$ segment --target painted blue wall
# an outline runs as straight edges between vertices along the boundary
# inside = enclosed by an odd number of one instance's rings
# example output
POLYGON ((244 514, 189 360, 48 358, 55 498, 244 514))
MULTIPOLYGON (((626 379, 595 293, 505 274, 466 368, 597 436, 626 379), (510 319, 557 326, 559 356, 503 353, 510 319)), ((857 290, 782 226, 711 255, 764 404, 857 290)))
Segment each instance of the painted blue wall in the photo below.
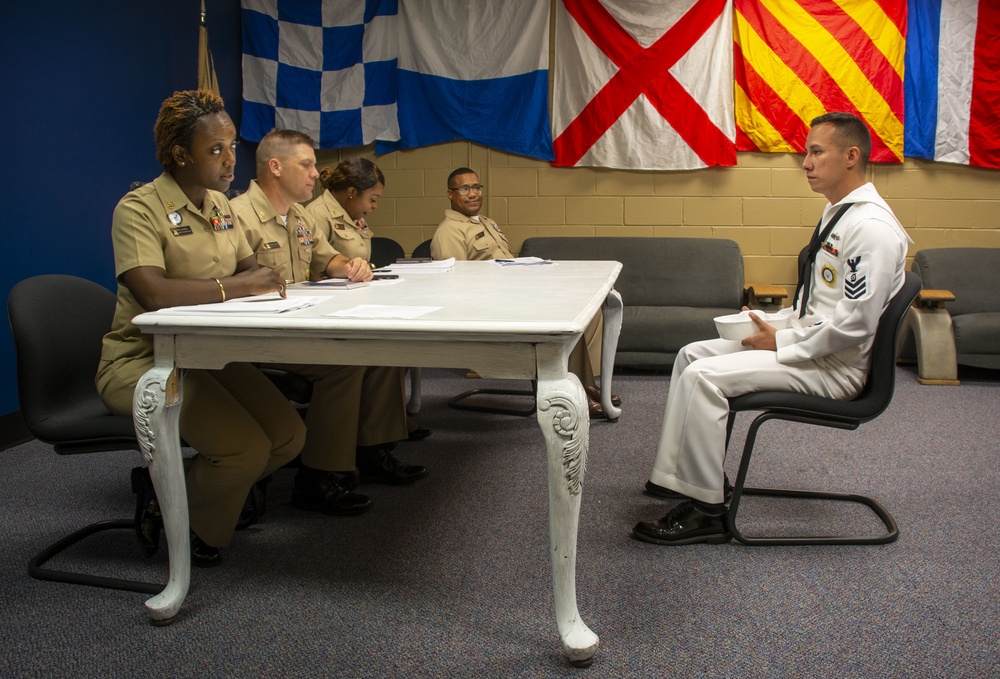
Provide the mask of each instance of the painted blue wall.
MULTIPOLYGON (((113 209, 132 181, 150 181, 161 172, 155 156, 152 128, 161 102, 175 91, 197 86, 197 45, 200 0, 107 0, 97 3, 70 0, 49 1, 8 3, 4 8, 4 39, 0 44, 3 77, 0 129, 6 136, 0 147, 6 149, 0 162, 0 193, 6 206, 2 234, 6 256, 0 271, 0 292, 4 301, 13 285, 26 277, 46 273, 66 273, 87 278, 115 290, 110 228, 113 209)), ((240 22, 239 0, 206 0, 211 45, 223 95, 238 130, 241 87, 240 22)), ((15 362, 9 327, 4 322, 0 336, 0 415, 17 410, 15 362)), ((245 186, 253 176, 252 148, 240 146, 234 186, 245 186)))

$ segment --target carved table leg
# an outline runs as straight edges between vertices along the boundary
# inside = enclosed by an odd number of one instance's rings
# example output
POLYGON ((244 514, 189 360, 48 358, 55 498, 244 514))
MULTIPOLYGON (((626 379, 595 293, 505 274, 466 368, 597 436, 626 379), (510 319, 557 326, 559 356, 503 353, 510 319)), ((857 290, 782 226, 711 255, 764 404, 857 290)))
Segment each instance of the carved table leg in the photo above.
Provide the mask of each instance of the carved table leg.
POLYGON ((177 373, 169 367, 154 367, 147 372, 138 383, 134 393, 133 414, 137 436, 141 451, 148 465, 162 516, 167 540, 169 561, 169 580, 163 591, 145 602, 154 625, 164 625, 172 622, 187 594, 190 578, 189 517, 183 463, 180 447, 178 426, 181 397, 181 382, 177 373))
POLYGON ((622 411, 611 403, 613 367, 621 328, 623 303, 620 295, 616 290, 612 289, 602 305, 603 321, 603 327, 601 361, 601 404, 609 420, 616 420, 622 411))
POLYGON ((573 374, 557 379, 538 379, 537 418, 546 441, 548 465, 550 540, 557 624, 564 651, 573 666, 586 667, 592 663, 598 646, 598 638, 581 619, 577 606, 575 577, 578 527, 582 487, 589 441, 589 415, 585 393, 578 379, 573 374))

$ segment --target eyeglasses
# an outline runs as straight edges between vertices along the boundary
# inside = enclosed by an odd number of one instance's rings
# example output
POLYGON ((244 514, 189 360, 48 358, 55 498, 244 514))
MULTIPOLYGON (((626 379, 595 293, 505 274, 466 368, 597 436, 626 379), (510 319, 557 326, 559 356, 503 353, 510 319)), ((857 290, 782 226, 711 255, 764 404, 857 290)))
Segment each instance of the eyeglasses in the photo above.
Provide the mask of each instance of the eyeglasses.
POLYGON ((481 184, 476 184, 474 185, 464 185, 457 187, 449 187, 449 191, 457 191, 463 196, 467 195, 471 192, 474 192, 482 194, 485 186, 481 184))

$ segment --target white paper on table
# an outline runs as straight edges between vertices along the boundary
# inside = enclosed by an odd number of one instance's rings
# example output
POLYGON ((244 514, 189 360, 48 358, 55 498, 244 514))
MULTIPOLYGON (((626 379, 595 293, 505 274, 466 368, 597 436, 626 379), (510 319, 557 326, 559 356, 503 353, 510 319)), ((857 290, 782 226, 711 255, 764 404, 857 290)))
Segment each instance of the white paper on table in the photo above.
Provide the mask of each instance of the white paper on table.
POLYGON ((300 296, 283 299, 276 293, 269 293, 259 296, 229 300, 222 302, 164 308, 158 311, 168 313, 238 313, 265 314, 282 313, 307 308, 324 301, 324 297, 300 296))
POLYGON ((441 306, 407 306, 363 304, 351 308, 325 314, 326 317, 351 318, 378 319, 392 318, 411 319, 439 310, 441 306))

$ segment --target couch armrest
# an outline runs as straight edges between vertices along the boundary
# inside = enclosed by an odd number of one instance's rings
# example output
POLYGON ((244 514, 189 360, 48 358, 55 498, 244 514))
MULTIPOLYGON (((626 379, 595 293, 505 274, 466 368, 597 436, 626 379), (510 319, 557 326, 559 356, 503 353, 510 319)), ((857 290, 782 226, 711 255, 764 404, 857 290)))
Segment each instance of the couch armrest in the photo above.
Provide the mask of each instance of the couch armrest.
POLYGON ((765 284, 744 284, 744 304, 750 308, 768 311, 776 311, 781 309, 783 305, 782 300, 788 297, 787 289, 781 286, 765 284))
POLYGON ((914 307, 933 308, 944 308, 945 302, 954 301, 956 296, 951 292, 947 290, 934 290, 922 289, 918 294, 914 302, 914 307))

